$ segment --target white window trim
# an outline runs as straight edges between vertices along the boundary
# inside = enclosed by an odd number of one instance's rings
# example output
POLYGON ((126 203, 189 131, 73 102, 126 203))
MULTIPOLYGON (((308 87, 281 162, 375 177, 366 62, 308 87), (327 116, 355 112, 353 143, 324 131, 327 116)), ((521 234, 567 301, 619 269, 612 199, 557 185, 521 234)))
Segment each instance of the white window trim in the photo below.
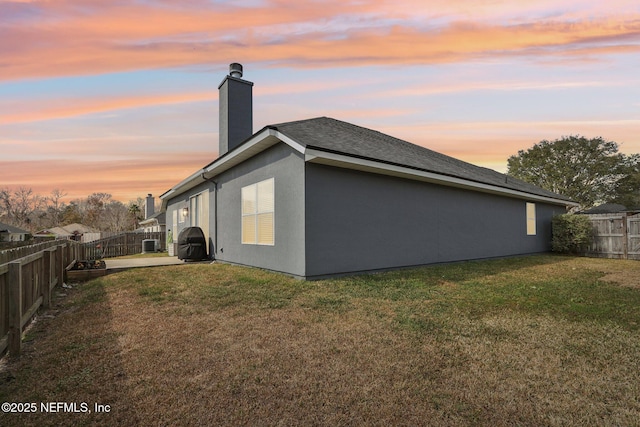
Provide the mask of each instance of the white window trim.
POLYGON ((275 246, 275 182, 274 178, 269 178, 269 179, 258 182, 241 188, 241 204, 240 208, 241 218, 241 244, 246 245, 269 246, 275 246), (272 237, 272 241, 268 243, 259 243, 259 226, 258 219, 261 214, 268 214, 272 214, 271 233, 272 237), (270 204, 272 209, 260 210, 258 201, 260 196, 258 189, 260 188, 260 184, 271 182, 271 192, 273 199, 270 204), (244 212, 244 200, 242 194, 246 191, 255 191, 254 196, 254 212, 244 212), (255 222, 253 226, 254 230, 254 238, 250 240, 245 241, 245 219, 250 217, 253 217, 255 222))

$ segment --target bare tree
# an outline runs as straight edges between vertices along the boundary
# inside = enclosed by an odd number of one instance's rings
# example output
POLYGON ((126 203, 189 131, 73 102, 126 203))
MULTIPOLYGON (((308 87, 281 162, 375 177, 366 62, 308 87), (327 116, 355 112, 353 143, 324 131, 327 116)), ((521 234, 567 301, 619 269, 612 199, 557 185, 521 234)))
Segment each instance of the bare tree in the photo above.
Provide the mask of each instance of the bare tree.
POLYGON ((5 222, 10 222, 11 218, 10 217, 11 206, 12 202, 11 197, 11 191, 7 188, 2 188, 0 191, 0 218, 5 222))
POLYGON ((38 220, 41 216, 41 210, 45 203, 45 199, 38 195, 34 194, 32 188, 20 187, 16 190, 12 191, 8 189, 0 190, 0 214, 6 222, 18 227, 28 229, 32 231, 38 225, 38 220))
POLYGON ((33 193, 32 188, 20 187, 18 189, 0 188, 0 221, 22 228, 28 229, 32 232, 52 227, 74 223, 82 223, 98 230, 120 232, 137 228, 138 222, 142 217, 142 211, 140 207, 145 199, 139 198, 126 204, 112 199, 111 193, 94 193, 83 199, 77 199, 66 204, 61 200, 68 194, 60 189, 54 189, 47 198, 33 193))
POLYGON ((101 229, 107 231, 120 232, 128 230, 130 225, 128 208, 122 203, 118 201, 111 201, 104 207, 101 224, 101 229))
POLYGON ((58 226, 62 219, 62 211, 65 205, 60 201, 68 194, 63 190, 55 188, 50 194, 48 199, 51 204, 50 205, 48 211, 49 211, 50 223, 51 226, 58 226))

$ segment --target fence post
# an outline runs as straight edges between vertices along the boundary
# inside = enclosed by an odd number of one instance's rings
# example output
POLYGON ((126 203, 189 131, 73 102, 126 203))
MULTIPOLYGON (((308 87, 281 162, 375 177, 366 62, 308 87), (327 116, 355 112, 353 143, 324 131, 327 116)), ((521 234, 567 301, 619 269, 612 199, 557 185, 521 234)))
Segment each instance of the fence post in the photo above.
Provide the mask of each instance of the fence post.
POLYGON ((22 265, 19 260, 9 263, 9 337, 9 352, 12 357, 20 355, 21 349, 21 339, 22 327, 21 323, 22 317, 22 265))
POLYGON ((64 246, 61 245, 56 247, 55 255, 56 259, 56 265, 55 270, 57 279, 57 283, 61 286, 64 281, 64 267, 65 269, 64 263, 63 250, 64 246))
POLYGON ((622 216, 622 220, 623 236, 624 234, 623 241, 623 245, 624 259, 629 259, 628 256, 629 249, 628 220, 628 213, 624 212, 622 216))
POLYGON ((49 308, 51 301, 51 287, 53 280, 53 272, 55 264, 55 260, 53 258, 54 254, 52 250, 46 249, 43 255, 44 269, 42 289, 43 300, 43 304, 44 308, 49 308))

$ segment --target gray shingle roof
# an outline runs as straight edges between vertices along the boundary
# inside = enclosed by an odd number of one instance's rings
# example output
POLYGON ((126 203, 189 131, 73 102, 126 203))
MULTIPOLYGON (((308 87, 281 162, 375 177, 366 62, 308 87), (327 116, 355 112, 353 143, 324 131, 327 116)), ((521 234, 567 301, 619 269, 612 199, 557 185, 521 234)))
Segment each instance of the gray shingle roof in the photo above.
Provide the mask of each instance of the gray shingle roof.
POLYGON ((29 232, 14 226, 3 223, 0 223, 0 232, 6 232, 16 234, 29 234, 29 232))
POLYGON ((165 225, 166 221, 166 212, 157 212, 146 218, 138 222, 141 224, 146 223, 147 221, 155 219, 160 225, 165 225))
POLYGON ((321 117, 304 120, 289 122, 268 126, 276 129, 306 147, 328 152, 337 153, 358 158, 376 161, 444 175, 546 197, 569 201, 567 197, 560 195, 490 169, 477 166, 376 131, 327 117, 321 117))
POLYGON ((628 211, 627 207, 623 205, 619 204, 611 203, 606 203, 600 205, 581 212, 579 213, 586 214, 599 214, 616 213, 620 213, 628 211))

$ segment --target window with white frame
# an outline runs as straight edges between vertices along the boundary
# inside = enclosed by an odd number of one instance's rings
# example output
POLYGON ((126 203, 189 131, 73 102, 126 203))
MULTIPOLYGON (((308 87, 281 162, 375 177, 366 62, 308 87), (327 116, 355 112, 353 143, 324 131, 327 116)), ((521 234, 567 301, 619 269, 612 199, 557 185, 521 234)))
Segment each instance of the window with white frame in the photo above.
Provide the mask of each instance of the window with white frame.
POLYGON ((535 203, 526 203, 526 217, 527 231, 527 235, 536 235, 536 207, 535 203))
POLYGON ((241 198, 242 234, 241 239, 243 244, 270 245, 274 245, 274 216, 275 212, 274 191, 274 177, 266 180, 241 188, 241 198))

